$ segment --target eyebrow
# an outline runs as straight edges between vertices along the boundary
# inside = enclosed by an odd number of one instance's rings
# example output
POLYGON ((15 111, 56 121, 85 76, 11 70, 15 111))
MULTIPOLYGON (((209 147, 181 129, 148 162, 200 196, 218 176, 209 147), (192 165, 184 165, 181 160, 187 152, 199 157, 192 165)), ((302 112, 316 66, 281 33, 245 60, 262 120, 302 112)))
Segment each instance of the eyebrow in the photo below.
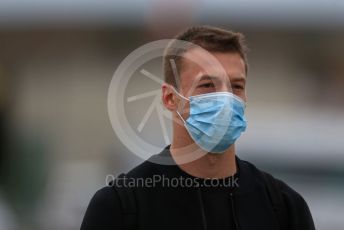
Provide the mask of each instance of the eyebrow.
POLYGON ((212 75, 202 75, 198 77, 197 76, 196 81, 201 82, 199 81, 209 80, 213 81, 214 80, 221 80, 221 77, 212 75))
MULTIPOLYGON (((198 77, 197 76, 196 81, 198 81, 199 82, 205 80, 212 80, 210 81, 216 80, 220 80, 220 81, 222 80, 221 77, 214 75, 202 75, 198 77)), ((232 82, 236 82, 240 81, 245 83, 246 82, 246 78, 242 75, 239 75, 235 76, 230 76, 230 81, 232 82)), ((228 74, 227 76, 229 76, 228 74)))
POLYGON ((242 76, 233 76, 231 80, 229 81, 234 82, 240 82, 238 81, 246 83, 246 78, 242 76))

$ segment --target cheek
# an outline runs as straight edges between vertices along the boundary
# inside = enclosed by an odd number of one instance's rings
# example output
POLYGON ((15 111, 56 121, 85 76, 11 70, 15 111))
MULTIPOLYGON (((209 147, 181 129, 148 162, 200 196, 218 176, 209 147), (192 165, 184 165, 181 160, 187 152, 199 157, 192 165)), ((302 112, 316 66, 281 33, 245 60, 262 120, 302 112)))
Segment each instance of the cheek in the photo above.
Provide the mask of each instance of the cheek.
POLYGON ((181 106, 184 106, 180 108, 180 110, 185 117, 186 115, 186 119, 189 115, 190 111, 190 106, 188 102, 183 105, 181 103, 181 106))
POLYGON ((247 98, 246 96, 246 92, 247 91, 243 90, 239 92, 234 92, 234 94, 242 99, 246 102, 247 98))

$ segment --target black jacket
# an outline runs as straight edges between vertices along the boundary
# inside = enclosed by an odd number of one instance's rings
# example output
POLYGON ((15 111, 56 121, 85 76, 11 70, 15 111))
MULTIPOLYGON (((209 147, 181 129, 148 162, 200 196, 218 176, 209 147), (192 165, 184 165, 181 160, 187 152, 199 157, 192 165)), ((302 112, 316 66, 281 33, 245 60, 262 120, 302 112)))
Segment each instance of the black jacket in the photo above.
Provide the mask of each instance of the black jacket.
MULTIPOLYGON (((229 213, 225 213, 230 221, 229 229, 246 230, 274 230, 281 229, 304 230, 310 230, 315 229, 313 221, 308 207, 304 199, 295 191, 283 182, 273 178, 281 195, 283 204, 276 208, 284 210, 278 210, 272 205, 271 200, 266 188, 266 180, 262 177, 262 172, 253 165, 238 158, 236 158, 239 175, 238 187, 234 189, 228 189, 228 199, 229 213), (276 212, 282 212, 285 217, 283 221, 277 221, 276 212)), ((170 230, 197 229, 220 229, 215 224, 211 224, 204 211, 207 207, 200 197, 200 188, 194 187, 190 188, 172 187, 166 187, 159 183, 152 187, 144 187, 136 185, 132 189, 137 207, 135 217, 135 221, 137 225, 137 229, 147 230, 158 229, 170 230)), ((112 187, 107 186, 97 192, 92 199, 86 212, 83 222, 81 226, 81 230, 102 229, 124 229, 124 221, 126 221, 121 210, 121 201, 116 191, 112 187)), ((175 165, 158 165, 148 160, 139 165, 128 173, 126 177, 135 179, 139 178, 143 179, 152 178, 157 175, 163 176, 165 178, 174 178, 188 175, 181 170, 175 165)), ((223 214, 221 203, 218 203, 219 211, 212 220, 219 222, 226 218, 223 214)), ((169 149, 167 148, 159 155, 166 154, 170 156, 169 149)), ((216 209, 207 215, 215 214, 216 209)))

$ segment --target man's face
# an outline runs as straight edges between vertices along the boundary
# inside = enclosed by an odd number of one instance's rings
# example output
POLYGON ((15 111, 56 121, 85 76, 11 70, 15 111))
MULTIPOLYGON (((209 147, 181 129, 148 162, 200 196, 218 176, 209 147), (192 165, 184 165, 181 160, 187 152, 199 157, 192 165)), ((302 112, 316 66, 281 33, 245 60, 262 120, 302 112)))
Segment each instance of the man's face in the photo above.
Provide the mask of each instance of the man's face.
POLYGON ((245 67, 245 63, 238 53, 232 53, 228 52, 224 53, 220 52, 208 52, 215 57, 221 66, 215 66, 210 62, 206 62, 204 57, 199 57, 204 53, 197 49, 193 49, 186 52, 183 57, 182 64, 182 69, 180 75, 180 92, 187 97, 189 96, 219 91, 229 91, 246 101, 245 88, 246 78, 245 67))
MULTIPOLYGON (((183 55, 182 66, 180 73, 180 83, 179 92, 186 97, 207 93, 223 91, 231 92, 246 102, 246 81, 245 64, 239 53, 223 52, 210 52, 217 60, 221 66, 215 66, 210 62, 205 61, 205 58, 200 55, 201 51, 196 48, 188 51, 183 55)), ((181 112, 184 114, 188 114, 189 106, 187 102, 181 112)))

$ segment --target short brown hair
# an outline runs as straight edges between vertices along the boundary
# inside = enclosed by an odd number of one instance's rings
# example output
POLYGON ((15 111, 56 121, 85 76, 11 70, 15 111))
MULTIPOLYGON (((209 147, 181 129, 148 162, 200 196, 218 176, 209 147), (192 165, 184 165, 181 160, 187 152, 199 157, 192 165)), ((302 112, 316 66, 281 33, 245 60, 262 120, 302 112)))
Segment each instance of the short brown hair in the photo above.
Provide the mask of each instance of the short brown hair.
POLYGON ((246 54, 247 50, 243 34, 215 27, 209 26, 198 26, 196 27, 191 27, 174 37, 175 41, 173 39, 165 50, 163 58, 163 67, 165 82, 174 86, 178 87, 173 71, 173 69, 169 61, 169 60, 173 59, 176 65, 177 69, 180 73, 182 61, 181 55, 186 52, 175 48, 175 43, 179 40, 186 41, 197 45, 210 52, 227 52, 238 53, 245 62, 245 70, 247 74, 248 66, 246 54))

